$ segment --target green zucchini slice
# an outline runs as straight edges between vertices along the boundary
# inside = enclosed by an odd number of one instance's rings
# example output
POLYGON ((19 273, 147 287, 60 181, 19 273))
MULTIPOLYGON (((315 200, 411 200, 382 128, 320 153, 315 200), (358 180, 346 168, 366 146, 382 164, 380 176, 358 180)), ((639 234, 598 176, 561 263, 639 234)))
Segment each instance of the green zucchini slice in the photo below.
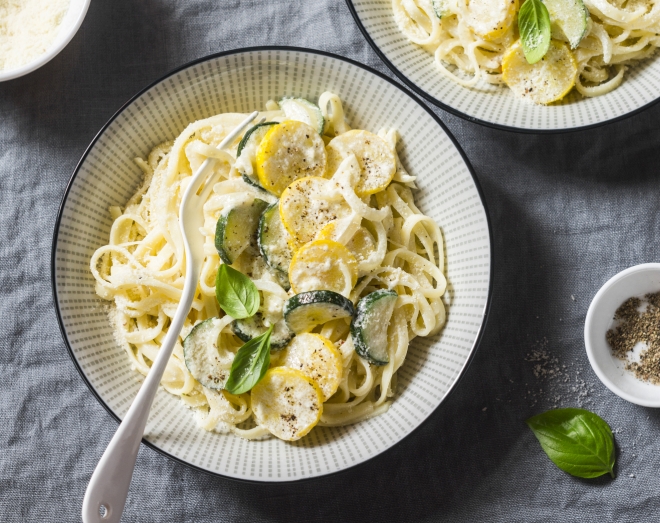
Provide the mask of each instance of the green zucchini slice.
POLYGON ((259 181, 254 171, 254 160, 257 148, 263 138, 273 125, 277 125, 277 122, 262 122, 248 129, 239 143, 237 150, 237 161, 236 166, 242 177, 245 182, 253 186, 264 190, 259 181))
POLYGON ((438 19, 440 19, 448 14, 449 14, 447 3, 447 0, 432 0, 432 4, 433 10, 438 19))
POLYGON ((289 278, 288 273, 281 271, 277 269, 269 268, 270 274, 274 277, 277 282, 285 291, 289 291, 291 287, 289 278))
POLYGON ((257 177, 254 174, 250 175, 244 172, 240 172, 242 178, 247 184, 259 189, 266 191, 265 190, 260 184, 257 177))
MULTIPOLYGON (((257 337, 266 332, 268 328, 264 323, 263 315, 258 311, 254 316, 245 319, 235 320, 232 323, 232 332, 244 342, 249 342, 252 338, 257 337)), ((283 349, 291 340, 295 335, 289 328, 284 320, 276 322, 270 338, 271 350, 275 351, 283 349)))
POLYGON ((269 266, 274 269, 280 271, 286 275, 288 281, 288 273, 293 254, 288 242, 289 235, 281 221, 279 210, 279 201, 265 209, 261 216, 259 224, 258 243, 259 249, 264 259, 269 266))
POLYGON ((256 197, 252 203, 240 205, 224 210, 217 221, 215 239, 215 247, 224 263, 233 264, 243 251, 251 245, 256 247, 256 239, 260 216, 268 204, 256 197))
POLYGON ((548 10, 552 26, 552 32, 558 37, 557 33, 563 34, 569 42, 571 49, 575 49, 579 44, 588 31, 588 25, 589 13, 582 0, 542 0, 548 10))
POLYGON ((297 334, 310 331, 316 326, 338 318, 352 317, 355 311, 354 307, 351 301, 336 292, 325 290, 316 290, 297 294, 286 301, 283 308, 284 318, 290 329, 297 334))
POLYGON ((301 98, 284 98, 278 103, 284 113, 286 118, 290 120, 294 120, 303 122, 311 126, 318 131, 319 134, 322 134, 325 126, 325 120, 319 107, 305 99, 301 98))
POLYGON ((183 341, 183 351, 185 364, 191 374, 199 383, 208 388, 218 390, 223 389, 229 375, 233 358, 221 357, 218 348, 218 342, 221 332, 221 321, 217 318, 211 318, 197 324, 183 341))
POLYGON ((356 313, 352 322, 350 329, 356 352, 361 357, 375 365, 386 365, 389 361, 387 349, 388 342, 387 335, 390 321, 398 295, 394 290, 377 290, 364 297, 358 302, 356 313))

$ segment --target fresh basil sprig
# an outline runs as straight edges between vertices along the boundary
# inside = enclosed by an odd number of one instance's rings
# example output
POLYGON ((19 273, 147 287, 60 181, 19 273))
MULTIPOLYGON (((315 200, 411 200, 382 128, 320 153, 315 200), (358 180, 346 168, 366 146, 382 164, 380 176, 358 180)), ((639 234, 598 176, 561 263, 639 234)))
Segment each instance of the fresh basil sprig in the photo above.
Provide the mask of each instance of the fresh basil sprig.
POLYGON ((528 419, 526 423, 533 432, 551 461, 562 470, 574 476, 585 478, 593 478, 608 473, 614 478, 615 452, 613 434, 607 423, 597 415, 587 410, 575 408, 565 408, 551 410, 528 419))
POLYGON ((534 64, 543 58, 549 49, 551 37, 551 24, 548 10, 541 0, 525 0, 520 9, 518 15, 518 24, 521 42, 525 57, 529 64, 534 64))
POLYGON ((232 364, 228 380, 225 385, 225 389, 232 394, 241 394, 250 390, 261 380, 268 369, 270 362, 270 339, 273 328, 272 324, 269 329, 263 334, 245 343, 238 351, 232 364))
POLYGON ((256 313, 260 304, 260 299, 258 291, 252 280, 240 272, 226 264, 220 264, 216 278, 216 297, 219 304, 223 311, 234 319, 248 318, 256 313))

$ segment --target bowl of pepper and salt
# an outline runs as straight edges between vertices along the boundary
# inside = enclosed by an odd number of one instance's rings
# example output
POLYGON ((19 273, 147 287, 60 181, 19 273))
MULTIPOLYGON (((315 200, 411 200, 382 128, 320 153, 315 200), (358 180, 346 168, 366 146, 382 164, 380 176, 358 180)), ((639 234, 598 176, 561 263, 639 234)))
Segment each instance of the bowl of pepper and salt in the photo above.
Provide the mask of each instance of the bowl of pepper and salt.
POLYGON ((593 299, 587 313, 584 333, 586 350, 591 366, 603 384, 620 397, 635 404, 650 407, 660 407, 660 263, 648 263, 631 267, 617 274, 604 284, 593 299))

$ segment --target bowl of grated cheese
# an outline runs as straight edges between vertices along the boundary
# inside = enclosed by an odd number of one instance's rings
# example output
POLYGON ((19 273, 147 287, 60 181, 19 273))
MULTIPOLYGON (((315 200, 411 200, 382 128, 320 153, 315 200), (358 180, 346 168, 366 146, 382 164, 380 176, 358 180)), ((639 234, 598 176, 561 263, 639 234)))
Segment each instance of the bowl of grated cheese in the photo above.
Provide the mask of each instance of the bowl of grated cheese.
POLYGON ((20 0, 16 2, 0 3, 0 81, 10 80, 32 72, 50 61, 69 43, 81 25, 89 6, 90 0, 20 0))

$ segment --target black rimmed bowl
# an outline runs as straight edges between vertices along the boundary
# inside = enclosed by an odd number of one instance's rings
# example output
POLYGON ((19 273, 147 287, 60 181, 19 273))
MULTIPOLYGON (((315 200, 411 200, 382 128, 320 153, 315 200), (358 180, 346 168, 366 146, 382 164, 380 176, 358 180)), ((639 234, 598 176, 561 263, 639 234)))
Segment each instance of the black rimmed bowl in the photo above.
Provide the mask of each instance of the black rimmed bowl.
POLYGON ((443 76, 435 66, 433 55, 409 41, 400 31, 394 20, 391 0, 345 0, 358 26, 375 51, 394 73, 413 91, 427 100, 452 113, 474 122, 506 130, 529 132, 562 132, 594 127, 630 116, 660 101, 660 57, 653 57, 629 67, 622 83, 618 88, 604 95, 592 98, 583 98, 575 89, 560 102, 547 106, 534 105, 515 98, 512 91, 505 86, 495 86, 482 82, 474 88, 466 88, 443 76))
POLYGON ((94 139, 75 170, 63 199, 55 231, 52 256, 52 273, 55 301, 62 333, 74 361, 89 388, 116 419, 123 418, 143 379, 131 369, 128 358, 115 342, 107 314, 108 303, 97 298, 88 264, 94 250, 107 243, 112 221, 107 207, 125 204, 143 178, 132 158, 145 156, 156 144, 175 138, 189 122, 224 112, 247 112, 264 108, 265 101, 286 95, 301 96, 314 100, 325 90, 333 91, 343 99, 347 119, 353 127, 376 131, 382 127, 396 127, 401 134, 399 154, 410 172, 419 176, 418 206, 442 226, 446 247, 448 323, 439 336, 413 341, 404 365, 399 371, 399 388, 389 412, 349 427, 317 428, 299 442, 288 443, 275 439, 247 441, 234 436, 207 432, 197 427, 192 414, 177 398, 159 389, 143 442, 177 460, 208 472, 237 479, 270 482, 293 481, 337 472, 377 456, 412 432, 434 411, 456 385, 473 354, 484 327, 491 287, 491 239, 488 219, 478 184, 464 155, 444 126, 423 104, 382 75, 348 59, 316 51, 294 48, 251 48, 214 55, 179 68, 139 93, 114 115, 94 139))

